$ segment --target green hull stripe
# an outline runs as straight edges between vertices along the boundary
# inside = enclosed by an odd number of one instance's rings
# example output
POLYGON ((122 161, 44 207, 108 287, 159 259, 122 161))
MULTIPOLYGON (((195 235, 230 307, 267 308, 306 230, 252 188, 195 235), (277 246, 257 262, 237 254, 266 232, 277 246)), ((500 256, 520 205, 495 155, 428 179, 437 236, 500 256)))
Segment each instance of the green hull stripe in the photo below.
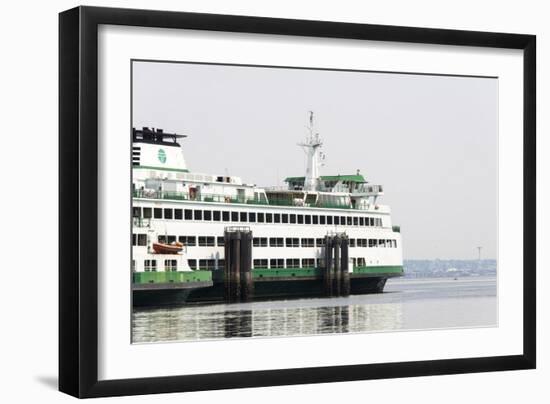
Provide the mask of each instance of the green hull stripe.
MULTIPOLYGON (((253 271, 253 278, 263 278, 286 277, 310 277, 314 276, 319 277, 323 276, 324 268, 281 268, 277 269, 259 268, 255 268, 253 271)), ((352 274, 403 274, 403 266, 366 266, 364 267, 355 267, 352 272, 352 274)))
POLYGON ((136 284, 159 283, 178 283, 199 282, 212 281, 212 275, 211 271, 200 271, 186 272, 133 272, 133 283, 136 284))
POLYGON ((262 268, 254 268, 253 271, 253 279, 260 278, 285 277, 307 277, 318 276, 322 275, 322 270, 317 268, 280 268, 276 269, 262 268))
POLYGON ((375 273, 377 274, 381 273, 382 274, 389 273, 393 274, 398 273, 403 274, 403 266, 366 266, 364 267, 356 267, 352 270, 354 274, 371 274, 375 273))
MULTIPOLYGON (((212 272, 205 270, 200 270, 189 272, 133 272, 133 284, 162 283, 176 283, 203 282, 212 280, 212 272)), ((280 268, 276 269, 262 268, 256 268, 251 271, 254 279, 262 278, 317 277, 322 277, 324 268, 280 268)), ((388 274, 403 274, 403 266, 371 266, 369 267, 354 267, 352 274, 377 274, 381 275, 388 274)))

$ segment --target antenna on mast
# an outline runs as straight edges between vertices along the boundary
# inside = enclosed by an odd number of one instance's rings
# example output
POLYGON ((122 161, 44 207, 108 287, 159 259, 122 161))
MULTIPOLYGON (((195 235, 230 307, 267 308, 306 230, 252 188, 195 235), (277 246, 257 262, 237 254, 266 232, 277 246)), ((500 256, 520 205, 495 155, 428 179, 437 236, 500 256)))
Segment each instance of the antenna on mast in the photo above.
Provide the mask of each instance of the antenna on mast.
POLYGON ((320 148, 322 144, 319 134, 314 132, 314 128, 313 121, 314 115, 313 111, 309 111, 309 135, 303 143, 297 144, 302 147, 307 156, 306 171, 304 182, 304 190, 309 191, 316 191, 318 187, 319 173, 319 167, 322 159, 321 157, 320 148))

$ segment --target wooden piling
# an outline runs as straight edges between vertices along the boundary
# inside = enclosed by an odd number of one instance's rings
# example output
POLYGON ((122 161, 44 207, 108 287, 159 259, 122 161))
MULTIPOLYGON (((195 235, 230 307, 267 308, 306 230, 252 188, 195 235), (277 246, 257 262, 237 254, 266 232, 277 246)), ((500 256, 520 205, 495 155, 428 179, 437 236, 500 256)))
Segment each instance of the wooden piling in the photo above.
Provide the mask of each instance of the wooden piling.
POLYGON ((335 235, 332 239, 333 239, 334 251, 334 258, 333 263, 334 261, 333 280, 333 296, 341 296, 341 262, 340 257, 341 243, 341 239, 339 235, 335 235))
POLYGON ((234 232, 231 237, 232 247, 231 245, 232 253, 232 259, 230 271, 231 281, 231 287, 232 293, 230 299, 231 302, 236 302, 240 301, 241 293, 240 275, 241 261, 241 232, 234 232))
POLYGON ((249 230, 248 232, 241 232, 240 251, 240 284, 241 298, 240 300, 244 302, 252 300, 254 291, 254 287, 252 269, 252 234, 249 230))
POLYGON ((325 260, 324 281, 325 295, 331 298, 332 294, 333 284, 333 276, 332 278, 333 273, 332 269, 333 269, 333 238, 327 235, 325 238, 325 260))
POLYGON ((224 237, 225 245, 224 249, 225 253, 224 280, 224 296, 226 302, 233 302, 248 301, 253 298, 254 285, 252 271, 252 232, 248 229, 234 229, 228 228, 224 233, 224 237))
POLYGON ((350 284, 349 261, 349 240, 347 236, 343 236, 341 240, 341 252, 340 256, 341 262, 340 269, 341 267, 341 296, 349 296, 350 292, 350 284))
POLYGON ((232 253, 231 244, 231 233, 225 231, 224 234, 224 299, 226 302, 230 302, 232 293, 231 288, 231 268, 232 256, 231 251, 232 253))

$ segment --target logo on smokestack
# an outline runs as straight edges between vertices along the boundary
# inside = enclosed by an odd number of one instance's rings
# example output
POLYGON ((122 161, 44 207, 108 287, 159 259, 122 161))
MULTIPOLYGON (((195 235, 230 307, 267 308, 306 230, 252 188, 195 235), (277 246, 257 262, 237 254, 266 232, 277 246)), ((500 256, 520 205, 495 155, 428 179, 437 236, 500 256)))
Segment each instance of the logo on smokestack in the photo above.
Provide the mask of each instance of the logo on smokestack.
POLYGON ((162 163, 164 164, 165 163, 167 158, 166 155, 165 151, 163 149, 159 149, 158 152, 158 160, 162 163))

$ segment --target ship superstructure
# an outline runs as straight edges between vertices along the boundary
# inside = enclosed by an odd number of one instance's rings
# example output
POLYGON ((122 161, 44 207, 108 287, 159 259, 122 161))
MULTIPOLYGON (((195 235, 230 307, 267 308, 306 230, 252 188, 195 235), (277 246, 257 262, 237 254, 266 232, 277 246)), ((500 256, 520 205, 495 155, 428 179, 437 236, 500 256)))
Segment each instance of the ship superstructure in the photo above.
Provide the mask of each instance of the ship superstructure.
POLYGON ((133 207, 132 264, 135 290, 160 290, 163 285, 170 289, 201 288, 202 294, 209 295, 208 288, 215 289, 217 281, 223 279, 224 261, 224 234, 228 228, 243 227, 252 233, 252 277, 257 284, 286 280, 276 288, 294 289, 292 281, 308 280, 314 282, 320 275, 325 265, 325 246, 327 234, 341 234, 347 238, 349 245, 349 274, 351 278, 351 293, 381 292, 388 277, 403 275, 400 230, 392 225, 390 208, 377 202, 383 194, 383 186, 368 183, 358 170, 355 174, 320 176, 322 140, 313 128, 313 116, 311 112, 306 139, 298 145, 305 150, 307 163, 305 176, 285 178, 287 186, 265 188, 243 182, 241 177, 195 173, 189 170, 184 159, 182 144, 185 135, 173 134, 152 128, 133 129, 132 162, 133 207), (179 242, 183 247, 178 254, 159 254, 153 250, 153 243, 163 243, 169 246, 179 242))

